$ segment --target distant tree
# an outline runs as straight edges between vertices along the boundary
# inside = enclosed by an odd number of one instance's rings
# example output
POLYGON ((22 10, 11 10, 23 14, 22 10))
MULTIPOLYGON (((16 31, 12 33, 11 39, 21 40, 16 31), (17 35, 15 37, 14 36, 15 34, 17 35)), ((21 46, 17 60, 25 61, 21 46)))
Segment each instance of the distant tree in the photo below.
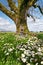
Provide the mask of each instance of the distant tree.
MULTIPOLYGON (((7 0, 8 2, 9 8, 10 6, 10 10, 7 9, 4 5, 0 3, 0 10, 6 14, 8 16, 14 21, 16 25, 17 31, 19 34, 22 30, 22 33, 28 33, 29 32, 26 21, 27 20, 27 16, 29 16, 28 12, 27 14, 28 9, 32 6, 35 8, 38 7, 39 8, 41 13, 42 13, 40 6, 39 6, 35 4, 38 0, 17 0, 18 2, 18 6, 16 6, 15 2, 12 0, 7 0)), ((35 18, 33 17, 32 15, 33 19, 35 18)))

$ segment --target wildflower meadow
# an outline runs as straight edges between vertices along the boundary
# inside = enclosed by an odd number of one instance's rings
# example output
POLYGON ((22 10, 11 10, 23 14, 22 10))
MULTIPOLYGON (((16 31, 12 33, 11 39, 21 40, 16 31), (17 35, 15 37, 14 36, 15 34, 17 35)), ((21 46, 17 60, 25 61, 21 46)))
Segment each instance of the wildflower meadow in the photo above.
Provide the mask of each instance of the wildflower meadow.
POLYGON ((43 37, 42 36, 43 34, 39 34, 41 35, 37 34, 36 36, 21 36, 10 32, 6 33, 7 32, 1 32, 0 35, 0 65, 43 65, 43 37), (40 38, 40 36, 41 36, 41 37, 40 38))

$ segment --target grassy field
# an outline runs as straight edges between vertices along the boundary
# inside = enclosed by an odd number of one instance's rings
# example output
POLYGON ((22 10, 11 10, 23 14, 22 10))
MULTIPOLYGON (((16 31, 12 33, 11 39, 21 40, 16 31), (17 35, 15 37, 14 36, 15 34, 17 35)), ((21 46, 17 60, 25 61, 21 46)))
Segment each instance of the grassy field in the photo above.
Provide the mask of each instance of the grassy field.
POLYGON ((38 38, 43 40, 43 33, 37 33, 37 36, 38 38))
POLYGON ((4 32, 0 32, 0 65, 22 65, 24 65, 19 62, 20 61, 15 60, 18 59, 16 57, 18 56, 16 52, 16 46, 21 43, 24 42, 22 43, 26 43, 29 38, 29 35, 28 37, 24 37, 17 35, 14 33, 6 32, 8 33, 4 32), (15 48, 14 52, 16 53, 10 53, 10 55, 6 57, 4 54, 4 50, 8 48, 12 48, 10 47, 14 48, 13 47, 15 48), (4 44, 6 48, 3 50, 4 46, 4 44), (8 46, 5 45, 9 44, 8 45, 8 46), (2 53, 2 51, 3 51, 3 52, 2 53), (6 60, 6 58, 7 58, 7 59, 6 60), (13 64, 12 63, 13 61, 13 64))
MULTIPOLYGON (((6 32, 0 32, 0 65, 25 65, 20 62, 17 59, 19 55, 19 53, 17 54, 16 47, 17 45, 19 45, 20 43, 26 43, 30 36, 24 37, 15 34, 15 33, 10 33, 10 32, 8 32, 6 33, 6 32), (9 55, 7 55, 8 53, 7 52, 8 52, 7 48, 11 49, 10 48, 14 48, 14 50, 13 49, 14 53, 13 52, 9 52, 9 55), (7 52, 5 50, 7 50, 7 52), (7 53, 7 54, 6 54, 7 53)), ((38 38, 43 40, 43 33, 41 34, 41 33, 39 33, 37 35, 38 38)))

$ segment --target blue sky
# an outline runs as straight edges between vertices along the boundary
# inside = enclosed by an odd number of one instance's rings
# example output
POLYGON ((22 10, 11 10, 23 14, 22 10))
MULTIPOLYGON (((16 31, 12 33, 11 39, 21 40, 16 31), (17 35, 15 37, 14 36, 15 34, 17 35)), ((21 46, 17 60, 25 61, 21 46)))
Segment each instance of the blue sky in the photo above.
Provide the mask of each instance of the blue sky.
MULTIPOLYGON (((13 24, 14 24, 14 20, 13 22, 12 19, 11 19, 1 11, 0 12, 0 17, 4 17, 2 18, 9 20, 10 23, 13 24)), ((0 1, 4 6, 8 8, 8 5, 7 0, 0 0, 0 1)))
POLYGON ((14 24, 14 20, 13 22, 12 19, 11 19, 1 11, 0 12, 0 17, 1 17, 8 20, 11 24, 14 24))
MULTIPOLYGON (((0 12, 0 31, 16 31, 16 27, 14 21, 11 19, 1 11, 0 12), (5 21, 3 21, 3 20, 4 20, 5 21), (4 22, 4 25, 3 23, 4 22)), ((7 0, 0 0, 1 3, 8 8, 9 8, 8 5, 7 0)))
MULTIPOLYGON (((30 8, 31 11, 29 11, 30 14, 33 15, 34 17, 39 18, 40 21, 43 20, 43 15, 40 13, 39 9, 37 8, 34 9, 33 7, 32 8, 30 8), (33 10, 33 11, 32 10, 33 10)), ((8 21, 10 23, 11 27, 13 27, 13 25, 15 26, 14 21, 11 20, 9 17, 0 11, 0 20, 3 21, 2 19, 4 19, 5 21, 8 21)), ((8 3, 7 3, 7 0, 0 0, 0 1, 3 5, 6 6, 9 10, 8 3)), ((43 7, 43 0, 40 0, 36 3, 41 6, 41 9, 43 7)), ((3 29, 1 27, 4 27, 2 26, 0 27, 0 29, 3 29)), ((30 23, 28 25, 31 25, 32 28, 32 25, 30 23)), ((13 28, 14 31, 15 31, 15 27, 13 28)), ((43 29, 42 27, 43 27, 43 24, 41 28, 43 29)), ((38 25, 36 25, 37 27, 36 28, 38 27, 38 25)), ((29 19, 27 19, 29 21, 29 19)), ((11 28, 11 30, 13 29, 11 28)), ((34 26, 33 29, 34 29, 34 26)), ((2 24, 2 23, 1 23, 2 24)), ((35 23, 36 24, 36 23, 35 23)), ((38 23, 37 23, 38 24, 38 23)), ((8 27, 7 27, 8 28, 8 27)))

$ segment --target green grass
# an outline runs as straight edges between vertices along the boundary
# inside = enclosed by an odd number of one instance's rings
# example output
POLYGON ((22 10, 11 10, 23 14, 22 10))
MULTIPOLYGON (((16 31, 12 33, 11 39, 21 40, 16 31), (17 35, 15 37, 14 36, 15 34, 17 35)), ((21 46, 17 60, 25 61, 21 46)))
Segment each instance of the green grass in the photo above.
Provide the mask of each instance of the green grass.
POLYGON ((37 36, 38 38, 43 40, 43 33, 37 33, 37 36))
MULTIPOLYGON (((0 32, 0 65, 20 65, 24 65, 24 64, 17 60, 17 59, 19 55, 19 53, 16 53, 15 50, 16 50, 16 46, 23 42, 24 43, 26 43, 30 36, 29 34, 27 37, 22 37, 18 35, 14 34, 16 33, 6 32, 0 32), (12 52, 8 57, 7 55, 7 60, 2 51, 2 49, 4 45, 5 43, 6 45, 6 43, 10 45, 11 43, 12 45, 15 49, 14 51, 15 53, 12 54, 12 52), (13 57, 13 58, 12 59, 12 57, 13 57), (5 60, 5 61, 4 62, 4 60, 5 60), (3 62, 2 63, 2 61, 3 61, 3 62), (4 63, 5 63, 6 64, 4 64, 4 63)), ((43 40, 43 34, 40 33, 38 34, 37 35, 38 38, 43 40)))
MULTIPOLYGON (((27 37, 22 37, 18 35, 14 34, 16 33, 12 33, 8 32, 10 33, 6 32, 0 32, 0 65, 24 65, 22 63, 17 60, 17 58, 19 55, 19 53, 16 53, 16 46, 21 43, 24 42, 22 43, 26 43, 29 38, 29 36, 27 37), (7 49, 2 50, 4 48, 4 44, 10 44, 8 45, 12 44, 12 48, 13 46, 15 48, 14 53, 10 53, 10 55, 9 56, 5 56, 3 52, 5 52, 3 51, 7 49), (6 60, 6 58, 7 58, 7 59, 6 60), (2 61, 3 61, 3 62, 2 63, 2 61)), ((9 45, 8 48, 10 47, 9 45)), ((7 46, 5 47, 7 48, 7 46)))

